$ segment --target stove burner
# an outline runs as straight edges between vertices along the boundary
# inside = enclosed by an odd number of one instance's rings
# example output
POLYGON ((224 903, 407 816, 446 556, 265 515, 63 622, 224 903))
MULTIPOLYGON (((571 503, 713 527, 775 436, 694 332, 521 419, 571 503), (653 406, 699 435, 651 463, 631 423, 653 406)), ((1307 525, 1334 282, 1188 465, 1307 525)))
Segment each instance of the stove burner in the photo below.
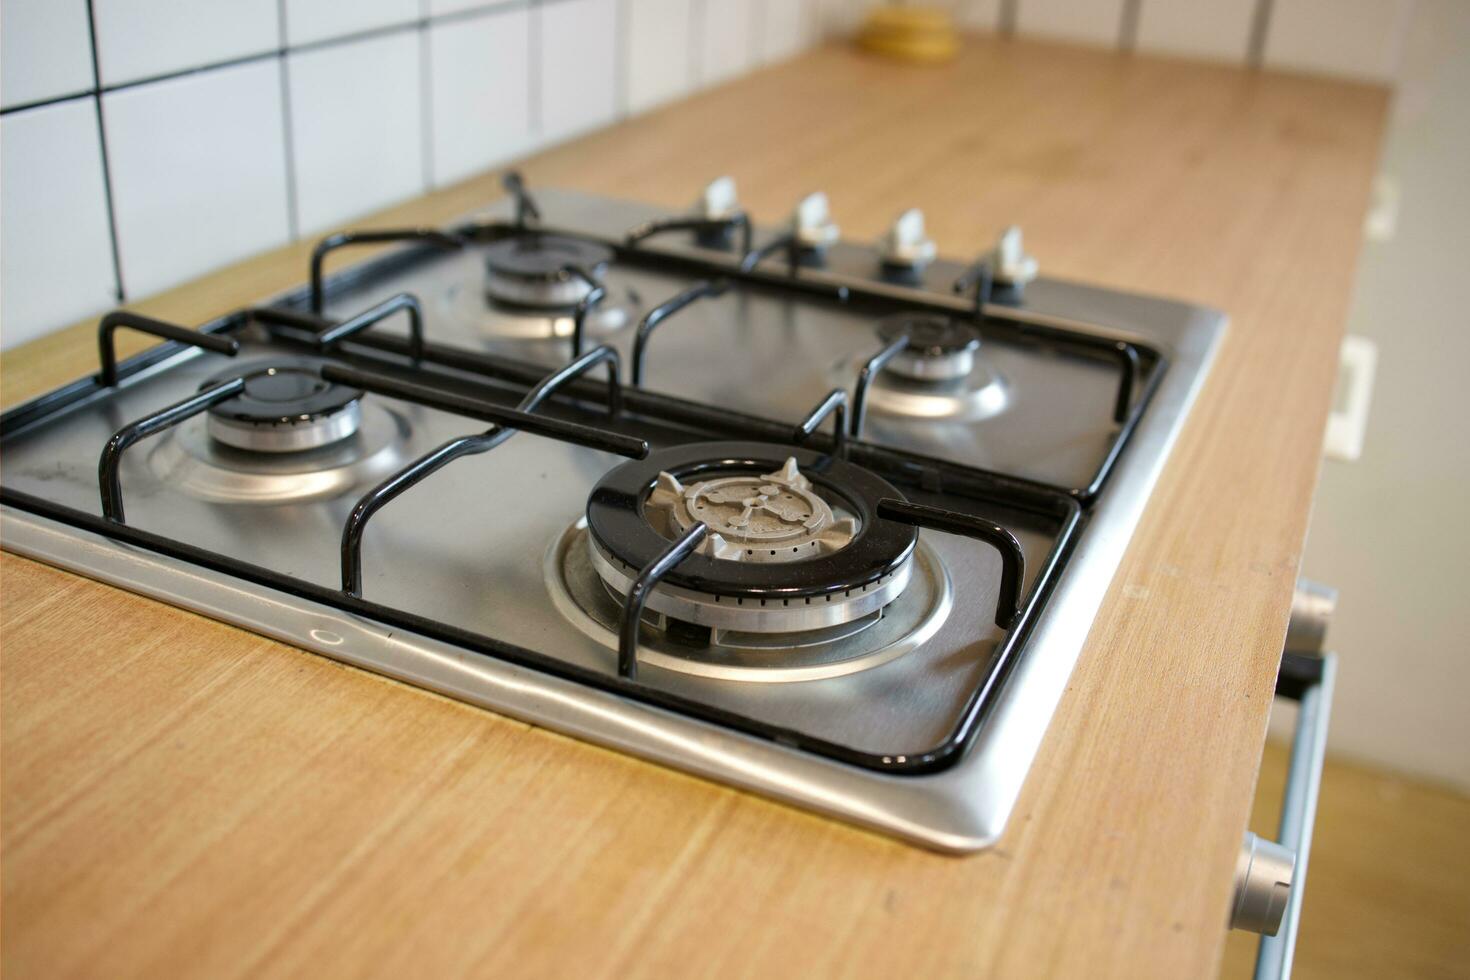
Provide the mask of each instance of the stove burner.
POLYGON ((902 494, 875 474, 838 459, 802 449, 756 443, 696 443, 664 450, 614 468, 594 488, 586 511, 591 562, 610 591, 623 596, 636 576, 667 547, 668 541, 699 519, 711 528, 702 548, 665 576, 649 597, 647 608, 679 621, 723 630, 756 633, 800 632, 837 626, 875 614, 902 593, 909 580, 917 532, 914 528, 876 518, 877 501, 902 494))
POLYGON ((940 382, 953 381, 969 374, 975 366, 975 354, 980 345, 980 336, 973 327, 950 318, 928 314, 900 314, 884 318, 878 325, 878 335, 885 344, 906 335, 909 339, 908 347, 892 359, 885 367, 886 371, 916 381, 940 382))
MULTIPOLYGON (((285 361, 246 369, 247 378, 243 393, 208 409, 207 432, 216 441, 238 449, 266 453, 290 453, 323 447, 343 440, 357 433, 362 420, 361 390, 325 381, 319 375, 315 364, 305 361, 285 361)), ((210 383, 241 376, 239 367, 211 378, 210 383)))
POLYGON ((491 301, 513 307, 541 310, 563 310, 573 307, 590 292, 591 286, 581 278, 565 271, 567 266, 579 267, 597 278, 614 257, 612 249, 595 243, 568 237, 540 234, 526 234, 493 242, 483 251, 488 271, 486 293, 491 301))
MULTIPOLYGON (((704 630, 686 628, 659 613, 646 613, 638 658, 642 665, 705 678, 752 683, 789 683, 834 678, 878 667, 924 646, 944 624, 953 607, 953 587, 943 560, 922 539, 915 550, 909 580, 901 595, 877 612, 837 626, 800 632, 763 633, 719 628, 704 630)), ((570 623, 614 654, 617 650, 624 601, 606 583, 592 563, 596 550, 589 546, 585 519, 580 519, 551 544, 542 562, 551 600, 570 623)))
POLYGON ((663 514, 675 539, 699 521, 705 523, 710 531, 699 547, 700 552, 725 560, 761 562, 789 562, 839 550, 850 542, 856 531, 856 520, 851 517, 836 518, 829 504, 812 490, 810 481, 800 473, 795 459, 790 457, 779 471, 758 476, 743 475, 697 482, 686 488, 670 472, 659 472, 656 485, 645 505, 645 514, 663 514))

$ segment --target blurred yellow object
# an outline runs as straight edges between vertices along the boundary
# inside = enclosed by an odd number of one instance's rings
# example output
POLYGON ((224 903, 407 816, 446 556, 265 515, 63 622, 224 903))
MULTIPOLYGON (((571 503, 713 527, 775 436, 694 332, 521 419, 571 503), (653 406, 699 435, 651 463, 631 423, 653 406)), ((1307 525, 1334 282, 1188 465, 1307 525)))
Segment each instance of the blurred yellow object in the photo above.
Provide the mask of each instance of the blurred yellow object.
POLYGON ((858 44, 865 49, 884 56, 915 63, 935 63, 951 60, 958 50, 958 38, 949 13, 941 8, 921 6, 883 6, 871 9, 857 35, 858 44))

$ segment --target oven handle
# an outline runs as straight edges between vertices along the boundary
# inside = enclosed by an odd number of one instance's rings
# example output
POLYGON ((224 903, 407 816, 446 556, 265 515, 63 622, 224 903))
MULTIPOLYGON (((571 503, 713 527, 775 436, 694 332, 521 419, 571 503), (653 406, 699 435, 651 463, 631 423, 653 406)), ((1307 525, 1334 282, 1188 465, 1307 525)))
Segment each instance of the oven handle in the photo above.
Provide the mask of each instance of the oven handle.
MULTIPOLYGON (((1315 818, 1325 757, 1330 714, 1337 669, 1337 655, 1330 653, 1318 657, 1287 653, 1283 659, 1282 674, 1278 681, 1277 695, 1300 701, 1278 832, 1279 845, 1253 839, 1255 835, 1247 834, 1246 847, 1278 847, 1295 857, 1294 868, 1289 872, 1288 897, 1275 929, 1267 928, 1260 942, 1254 975, 1257 980, 1282 980, 1290 976, 1299 927, 1315 818)), ((1240 915, 1249 885, 1238 874, 1234 924, 1241 925, 1240 915)))

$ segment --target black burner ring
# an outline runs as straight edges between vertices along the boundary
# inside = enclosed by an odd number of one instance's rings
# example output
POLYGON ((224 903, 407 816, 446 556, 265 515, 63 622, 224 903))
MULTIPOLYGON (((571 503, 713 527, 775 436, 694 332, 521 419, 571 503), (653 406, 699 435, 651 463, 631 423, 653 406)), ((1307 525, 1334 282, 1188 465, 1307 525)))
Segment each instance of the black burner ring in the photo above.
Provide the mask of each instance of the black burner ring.
POLYGON ((879 322, 877 329, 879 336, 887 344, 906 334, 909 338, 908 352, 920 356, 939 357, 977 350, 981 342, 979 332, 972 326, 955 319, 927 313, 903 313, 886 317, 879 322))
POLYGON ((484 257, 487 267, 492 274, 535 282, 552 282, 564 277, 563 269, 568 265, 582 268, 595 276, 614 259, 614 250, 600 244, 563 236, 531 233, 494 241, 484 249, 484 257))
POLYGON ((209 413, 222 418, 261 425, 302 423, 334 414, 362 399, 364 392, 360 389, 329 382, 320 377, 318 363, 303 359, 280 359, 238 366, 209 378, 206 385, 246 376, 245 387, 241 394, 211 407, 209 413))
POLYGON ((694 553, 661 579, 665 584, 710 594, 744 597, 786 599, 835 594, 871 584, 898 569, 912 553, 919 533, 915 527, 877 518, 876 503, 884 497, 901 498, 903 494, 876 474, 850 463, 806 449, 765 443, 728 442, 720 443, 693 443, 653 452, 644 460, 626 462, 609 471, 591 492, 587 509, 588 528, 593 540, 620 562, 641 571, 671 544, 643 516, 643 505, 661 470, 685 481, 746 472, 763 474, 778 470, 792 456, 803 473, 826 499, 840 503, 858 519, 858 532, 850 543, 836 552, 791 562, 746 564, 694 553))

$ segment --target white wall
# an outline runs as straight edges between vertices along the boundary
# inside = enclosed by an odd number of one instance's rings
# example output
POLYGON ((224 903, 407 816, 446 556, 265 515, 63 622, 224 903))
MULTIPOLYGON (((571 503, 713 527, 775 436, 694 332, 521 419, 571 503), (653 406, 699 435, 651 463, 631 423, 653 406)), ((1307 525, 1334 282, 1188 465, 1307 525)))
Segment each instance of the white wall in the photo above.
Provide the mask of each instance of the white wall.
POLYGON ((1334 751, 1470 789, 1470 418, 1470 94, 1470 5, 1460 0, 1420 0, 1411 23, 1382 166, 1383 177, 1398 188, 1398 213, 1391 238, 1365 244, 1348 330, 1375 339, 1381 351, 1362 459, 1355 463, 1326 462, 1304 560, 1305 574, 1341 589, 1340 603, 1327 640, 1342 658, 1330 745, 1334 751))

